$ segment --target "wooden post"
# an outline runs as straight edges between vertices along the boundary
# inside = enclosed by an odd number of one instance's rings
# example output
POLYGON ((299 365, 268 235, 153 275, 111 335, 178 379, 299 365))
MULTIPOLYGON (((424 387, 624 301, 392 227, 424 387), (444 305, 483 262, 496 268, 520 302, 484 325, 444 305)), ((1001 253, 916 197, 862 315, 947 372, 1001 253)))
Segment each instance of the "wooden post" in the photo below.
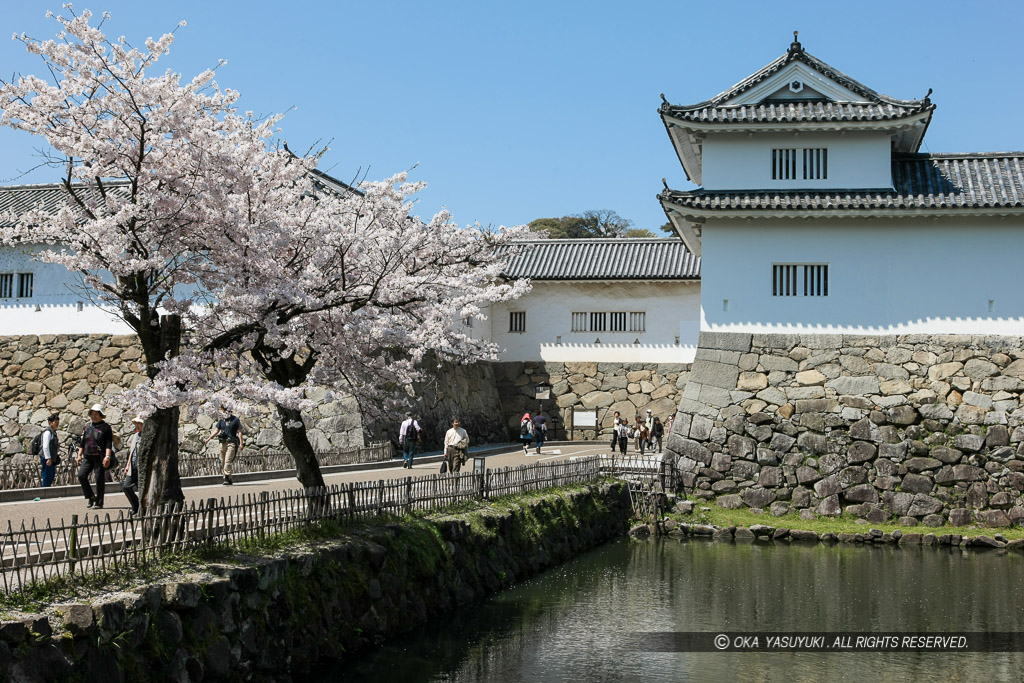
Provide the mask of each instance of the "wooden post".
POLYGON ((73 514, 71 518, 71 529, 69 539, 68 555, 70 568, 70 571, 73 572, 75 567, 77 556, 77 549, 78 539, 77 528, 79 516, 77 514, 73 514))
POLYGON ((411 476, 406 478, 405 493, 405 514, 410 514, 412 507, 412 484, 413 480, 411 476))

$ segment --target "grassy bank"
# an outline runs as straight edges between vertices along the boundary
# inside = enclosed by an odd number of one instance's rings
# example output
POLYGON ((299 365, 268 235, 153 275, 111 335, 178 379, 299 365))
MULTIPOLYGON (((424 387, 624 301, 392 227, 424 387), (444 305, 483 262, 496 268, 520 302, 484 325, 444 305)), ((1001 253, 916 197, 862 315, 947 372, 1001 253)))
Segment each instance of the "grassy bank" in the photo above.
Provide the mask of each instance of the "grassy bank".
POLYGON ((813 520, 802 520, 795 511, 779 517, 766 513, 754 513, 749 508, 729 509, 720 507, 713 501, 689 498, 695 507, 691 514, 671 512, 668 516, 678 521, 691 524, 706 524, 721 527, 748 527, 759 524, 779 528, 808 530, 819 534, 830 533, 867 533, 869 529, 878 529, 886 533, 898 530, 905 533, 937 534, 958 534, 962 536, 972 536, 1001 534, 1008 541, 1024 538, 1024 529, 1014 528, 996 528, 976 526, 957 527, 946 525, 939 527, 896 525, 895 520, 884 523, 867 523, 852 516, 818 517, 813 520))

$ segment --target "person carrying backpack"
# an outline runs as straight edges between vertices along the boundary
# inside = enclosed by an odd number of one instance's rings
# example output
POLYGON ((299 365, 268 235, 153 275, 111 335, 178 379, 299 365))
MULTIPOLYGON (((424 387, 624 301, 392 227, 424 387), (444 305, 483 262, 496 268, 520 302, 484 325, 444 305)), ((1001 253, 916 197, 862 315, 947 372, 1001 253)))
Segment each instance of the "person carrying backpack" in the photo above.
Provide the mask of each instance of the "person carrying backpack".
POLYGON ((416 443, 420 440, 421 428, 411 413, 406 413, 406 419, 401 423, 399 437, 399 442, 402 447, 403 457, 403 468, 412 468, 416 447, 416 443))
POLYGON ((529 413, 527 411, 521 419, 520 428, 520 438, 524 451, 524 455, 528 453, 529 446, 533 440, 534 428, 534 424, 529 413))
POLYGON ((547 427, 546 422, 546 416, 539 414, 534 417, 534 435, 536 442, 536 452, 539 456, 542 447, 546 438, 547 427))
POLYGON ((40 457, 42 487, 50 487, 55 479, 56 467, 60 463, 59 440, 55 431, 59 426, 59 415, 55 413, 48 416, 48 427, 34 437, 31 446, 31 453, 40 457))

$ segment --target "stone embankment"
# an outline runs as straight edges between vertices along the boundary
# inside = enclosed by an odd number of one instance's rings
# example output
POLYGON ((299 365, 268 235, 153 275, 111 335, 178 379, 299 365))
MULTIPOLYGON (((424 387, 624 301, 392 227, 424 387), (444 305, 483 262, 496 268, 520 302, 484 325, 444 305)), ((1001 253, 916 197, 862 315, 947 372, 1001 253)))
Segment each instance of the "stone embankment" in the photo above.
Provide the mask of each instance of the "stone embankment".
POLYGON ((611 435, 613 416, 616 411, 631 421, 638 415, 645 415, 648 409, 664 422, 675 413, 690 366, 686 364, 571 362, 567 363, 532 361, 494 363, 494 376, 510 430, 516 434, 520 419, 524 412, 534 413, 540 403, 536 397, 537 385, 550 385, 550 398, 542 401, 546 413, 557 420, 558 430, 572 426, 572 411, 598 411, 598 426, 585 428, 578 438, 593 439, 611 435))
POLYGON ((530 497, 474 512, 353 528, 344 537, 312 543, 267 557, 239 557, 231 564, 208 565, 202 572, 79 603, 54 605, 43 614, 8 616, 0 622, 0 681, 200 681, 287 680, 429 621, 443 622, 445 612, 503 588, 625 532, 632 512, 626 486, 614 482, 530 497))
POLYGON ((1007 526, 1024 521, 1024 341, 1018 337, 932 336, 769 335, 702 332, 696 358, 681 400, 667 450, 677 458, 687 490, 725 506, 761 508, 779 516, 796 509, 804 518, 849 514, 879 523, 898 517, 898 524, 1007 526))

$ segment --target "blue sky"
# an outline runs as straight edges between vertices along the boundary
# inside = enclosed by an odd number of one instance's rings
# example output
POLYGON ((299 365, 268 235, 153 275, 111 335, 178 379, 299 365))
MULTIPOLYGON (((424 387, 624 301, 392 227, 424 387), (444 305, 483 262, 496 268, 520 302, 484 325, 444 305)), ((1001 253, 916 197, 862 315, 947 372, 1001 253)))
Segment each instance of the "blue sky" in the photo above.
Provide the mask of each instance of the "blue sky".
MULTIPOLYGON (((108 34, 140 43, 187 20, 163 66, 190 76, 224 58, 218 82, 242 93, 241 108, 267 114, 286 111, 283 136, 294 150, 331 141, 322 168, 347 181, 368 169, 371 179, 416 167, 411 177, 429 182, 417 212, 426 217, 445 204, 459 223, 514 224, 593 209, 613 209, 639 226, 655 230, 666 220, 655 198, 664 176, 673 188, 690 188, 656 112, 663 91, 672 103, 689 104, 709 98, 784 53, 796 28, 807 51, 878 91, 900 98, 921 98, 931 86, 937 110, 923 149, 934 152, 1024 150, 1021 29, 1024 8, 1015 2, 599 2, 341 2, 185 1, 150 3, 108 0, 103 4, 76 3, 74 7, 111 12, 108 34)), ((48 182, 57 178, 51 170, 19 173, 35 165, 33 138, 0 128, 0 183, 48 182)), ((0 36, 23 31, 37 38, 52 38, 57 26, 43 16, 46 9, 60 10, 58 2, 6 3, 0 21, 0 36)), ((41 62, 16 41, 0 38, 0 71, 6 79, 15 73, 42 73, 41 62)))

